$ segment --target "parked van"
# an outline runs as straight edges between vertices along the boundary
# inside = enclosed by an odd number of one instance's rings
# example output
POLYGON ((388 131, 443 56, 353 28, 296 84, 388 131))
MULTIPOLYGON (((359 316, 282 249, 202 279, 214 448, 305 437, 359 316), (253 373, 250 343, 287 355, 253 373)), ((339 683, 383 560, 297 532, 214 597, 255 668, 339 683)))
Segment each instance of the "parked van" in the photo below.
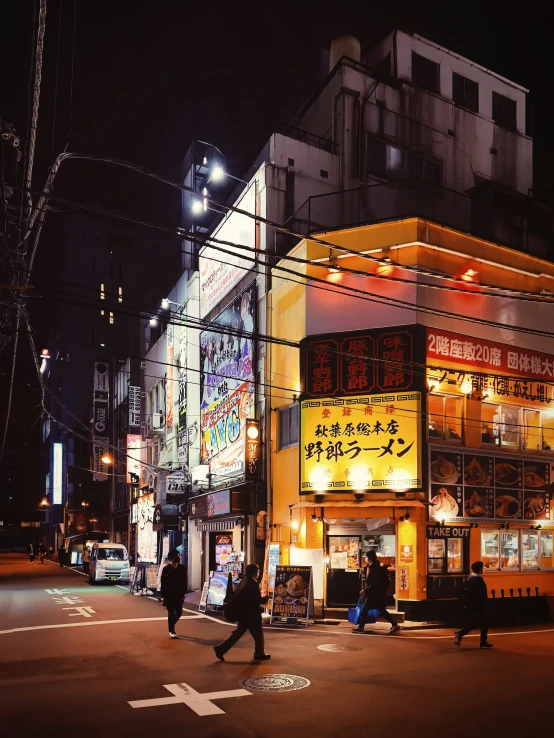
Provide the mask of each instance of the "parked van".
POLYGON ((103 543, 95 542, 91 550, 89 572, 89 583, 94 584, 100 581, 129 581, 129 562, 127 550, 122 544, 114 543, 103 543))

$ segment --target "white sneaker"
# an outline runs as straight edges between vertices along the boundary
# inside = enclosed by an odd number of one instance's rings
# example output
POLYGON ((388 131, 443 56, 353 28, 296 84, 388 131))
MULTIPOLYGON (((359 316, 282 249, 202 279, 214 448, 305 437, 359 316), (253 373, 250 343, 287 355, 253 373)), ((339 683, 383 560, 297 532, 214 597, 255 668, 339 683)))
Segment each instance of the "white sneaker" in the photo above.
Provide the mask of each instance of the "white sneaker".
POLYGON ((172 632, 170 632, 169 635, 170 638, 173 639, 177 639, 178 637, 176 633, 172 632))

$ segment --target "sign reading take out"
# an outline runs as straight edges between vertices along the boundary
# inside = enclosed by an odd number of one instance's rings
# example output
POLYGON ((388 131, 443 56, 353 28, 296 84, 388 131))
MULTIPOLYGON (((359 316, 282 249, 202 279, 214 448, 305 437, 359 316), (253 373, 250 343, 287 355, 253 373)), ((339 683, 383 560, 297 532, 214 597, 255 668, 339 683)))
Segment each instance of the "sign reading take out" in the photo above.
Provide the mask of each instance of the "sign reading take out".
POLYGON ((350 492, 358 490, 382 490, 386 488, 398 491, 421 488, 420 455, 420 411, 421 395, 417 391, 365 396, 306 400, 301 403, 301 494, 326 490, 350 492))

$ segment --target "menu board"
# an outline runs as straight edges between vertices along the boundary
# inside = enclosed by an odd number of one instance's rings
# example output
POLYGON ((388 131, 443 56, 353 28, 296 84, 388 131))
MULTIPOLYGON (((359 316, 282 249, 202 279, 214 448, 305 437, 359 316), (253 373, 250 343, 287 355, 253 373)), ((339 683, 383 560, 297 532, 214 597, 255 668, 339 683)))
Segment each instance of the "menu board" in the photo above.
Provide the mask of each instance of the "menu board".
POLYGON ((459 522, 526 522, 554 520, 552 500, 554 496, 554 461, 527 455, 435 445, 430 445, 429 477, 430 481, 430 519, 459 522))
POLYGON ((224 572, 212 572, 209 579, 209 584, 207 598, 207 605, 219 607, 223 605, 228 589, 228 573, 224 572))
POLYGON ((312 580, 312 566, 290 566, 276 565, 275 588, 273 593, 272 610, 272 619, 303 620, 307 622, 310 599, 310 595, 312 580))

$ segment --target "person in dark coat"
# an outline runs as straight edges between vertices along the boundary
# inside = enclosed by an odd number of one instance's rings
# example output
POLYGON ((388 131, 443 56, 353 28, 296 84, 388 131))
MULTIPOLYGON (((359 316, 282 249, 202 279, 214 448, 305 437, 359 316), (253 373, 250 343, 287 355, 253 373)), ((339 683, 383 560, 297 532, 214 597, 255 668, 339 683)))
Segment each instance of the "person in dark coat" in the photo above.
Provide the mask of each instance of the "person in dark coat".
POLYGON ((365 589, 360 593, 365 595, 365 599, 357 627, 353 632, 363 632, 368 611, 374 609, 379 611, 379 615, 388 621, 391 624, 390 635, 398 632, 402 629, 386 608, 386 592, 389 586, 389 576, 386 568, 382 566, 377 557, 376 552, 372 550, 367 554, 368 570, 365 589))
POLYGON ((34 549, 33 544, 29 544, 28 553, 29 553, 30 563, 33 564, 34 562, 35 555, 34 554, 34 549))
POLYGON ((38 547, 38 551, 40 563, 43 564, 46 551, 44 544, 41 542, 38 547))
POLYGON ((483 578, 483 561, 478 561, 472 564, 472 573, 468 578, 464 587, 463 604, 465 619, 465 627, 455 634, 454 645, 460 646, 462 638, 478 626, 480 627, 480 648, 489 648, 494 647, 487 641, 488 633, 488 627, 487 604, 488 597, 487 586, 483 578))
POLYGON ((168 629, 170 638, 175 639, 177 638, 175 627, 182 614, 182 608, 183 602, 186 592, 186 569, 180 562, 180 557, 177 549, 172 549, 168 554, 168 562, 162 571, 161 584, 161 592, 163 604, 168 610, 168 629))
POLYGON ((259 574, 259 567, 255 564, 248 564, 245 569, 245 576, 233 597, 238 613, 238 626, 225 641, 214 647, 215 656, 220 660, 224 662, 224 656, 243 635, 248 630, 253 637, 255 645, 254 660, 267 660, 272 657, 264 651, 264 639, 262 621, 261 606, 268 602, 268 596, 262 597, 257 579, 259 574))
POLYGON ((65 553, 65 549, 63 545, 62 546, 58 548, 58 562, 60 567, 63 567, 64 563, 65 553))

